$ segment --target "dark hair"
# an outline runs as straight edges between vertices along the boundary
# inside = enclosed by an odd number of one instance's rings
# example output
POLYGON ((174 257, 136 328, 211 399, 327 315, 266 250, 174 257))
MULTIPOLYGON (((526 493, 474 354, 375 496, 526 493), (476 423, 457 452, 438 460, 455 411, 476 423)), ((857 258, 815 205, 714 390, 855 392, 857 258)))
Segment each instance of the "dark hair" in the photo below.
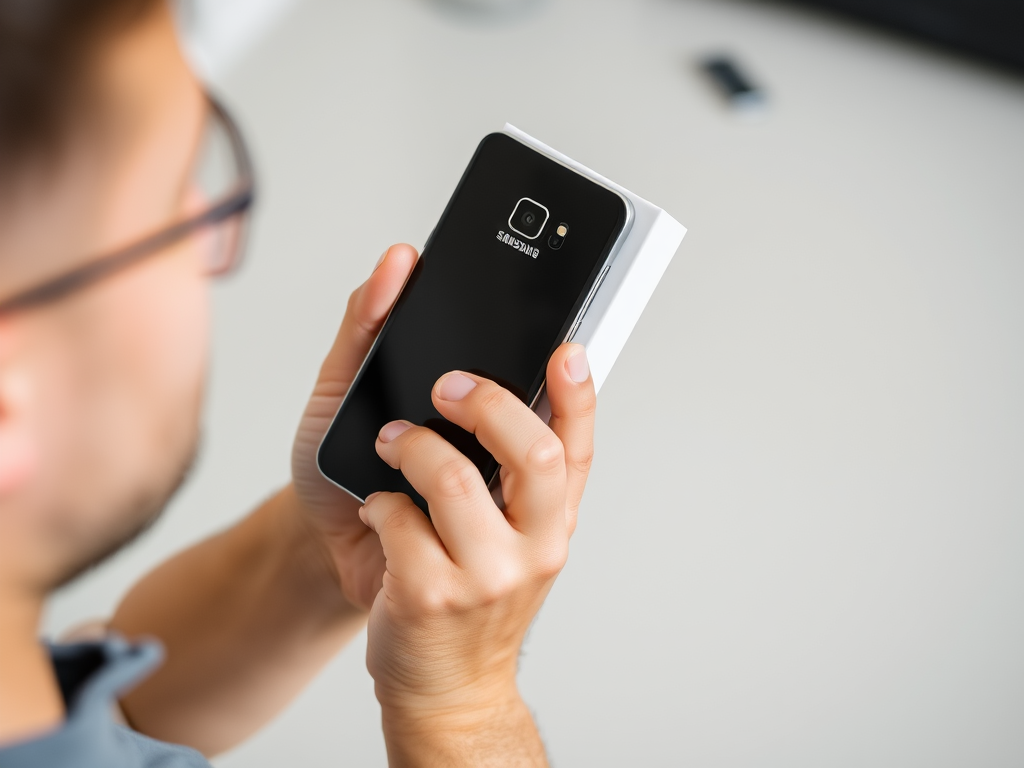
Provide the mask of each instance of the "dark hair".
POLYGON ((104 42, 143 17, 162 0, 0 0, 0 186, 21 166, 56 154, 68 137, 69 127, 90 99, 89 65, 104 42))

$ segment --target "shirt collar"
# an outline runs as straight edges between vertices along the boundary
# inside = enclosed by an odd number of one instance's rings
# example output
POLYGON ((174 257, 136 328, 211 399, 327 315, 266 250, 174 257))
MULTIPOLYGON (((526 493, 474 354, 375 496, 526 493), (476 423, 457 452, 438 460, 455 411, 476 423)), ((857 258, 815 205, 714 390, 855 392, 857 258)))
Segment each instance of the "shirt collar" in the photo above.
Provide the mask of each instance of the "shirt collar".
POLYGON ((159 665, 163 657, 162 647, 155 640, 131 643, 113 634, 101 641, 48 646, 66 706, 66 719, 59 728, 24 742, 0 748, 0 763, 5 767, 52 765, 104 765, 116 751, 114 747, 117 727, 112 716, 113 709, 119 696, 137 684, 159 665))

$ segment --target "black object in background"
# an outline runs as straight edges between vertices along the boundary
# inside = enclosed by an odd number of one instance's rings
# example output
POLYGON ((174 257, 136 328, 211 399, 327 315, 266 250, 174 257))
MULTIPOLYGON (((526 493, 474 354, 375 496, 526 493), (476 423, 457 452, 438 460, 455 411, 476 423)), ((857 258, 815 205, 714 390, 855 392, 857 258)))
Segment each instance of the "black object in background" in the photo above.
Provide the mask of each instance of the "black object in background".
POLYGON ((802 4, 819 6, 858 16, 979 57, 1024 71, 1024 0, 794 0, 802 4))
POLYGON ((628 219, 627 203, 617 194, 506 135, 493 133, 482 141, 319 450, 318 462, 323 474, 361 500, 375 491, 407 492, 425 512, 428 507, 402 475, 378 458, 374 440, 385 423, 401 419, 433 429, 470 458, 489 483, 499 467, 472 434, 445 420, 433 406, 430 395, 437 379, 451 370, 464 370, 498 382, 530 405, 543 387, 548 359, 570 331, 628 219), (548 246, 549 238, 564 226, 567 232, 557 251, 548 246))
POLYGON ((740 108, 761 107, 764 103, 764 94, 760 87, 754 84, 749 77, 731 57, 724 55, 714 55, 704 58, 700 63, 701 67, 711 80, 722 95, 732 106, 740 108))

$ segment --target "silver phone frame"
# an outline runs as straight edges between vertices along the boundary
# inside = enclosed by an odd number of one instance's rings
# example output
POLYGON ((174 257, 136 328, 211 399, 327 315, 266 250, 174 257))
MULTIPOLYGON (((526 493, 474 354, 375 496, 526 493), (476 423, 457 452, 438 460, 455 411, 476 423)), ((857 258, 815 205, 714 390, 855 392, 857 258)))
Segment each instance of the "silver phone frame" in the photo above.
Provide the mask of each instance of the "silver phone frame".
MULTIPOLYGON (((616 195, 625 204, 626 216, 622 228, 603 263, 593 284, 560 344, 570 342, 579 328, 622 245, 630 233, 635 217, 634 205, 627 197, 601 180, 583 172, 576 168, 524 141, 520 137, 503 131, 495 132, 514 140, 533 151, 616 195)), ((326 475, 319 464, 320 452, 328 434, 342 408, 347 401, 353 385, 357 382, 380 342, 382 333, 378 333, 352 380, 349 387, 338 406, 318 444, 314 457, 317 469, 321 476, 331 484, 344 492, 363 505, 365 500, 326 475)), ((499 507, 503 507, 500 491, 500 468, 486 486, 499 507)), ((546 389, 546 376, 529 406, 534 412, 546 389)), ((396 297, 395 304, 404 291, 415 269, 415 264, 396 297)), ((393 304, 381 325, 382 332, 395 309, 393 304)), ((421 251, 416 264, 424 258, 421 251)), ((433 236, 433 230, 428 240, 433 236)))

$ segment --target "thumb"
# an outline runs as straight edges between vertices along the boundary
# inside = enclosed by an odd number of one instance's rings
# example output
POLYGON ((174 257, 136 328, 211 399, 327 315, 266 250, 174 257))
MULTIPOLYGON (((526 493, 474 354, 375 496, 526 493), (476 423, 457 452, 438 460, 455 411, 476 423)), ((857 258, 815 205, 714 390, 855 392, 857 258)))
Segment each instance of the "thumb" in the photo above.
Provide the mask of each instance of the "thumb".
POLYGON ((392 245, 383 255, 377 267, 368 279, 350 295, 345 315, 334 343, 320 371, 316 393, 322 396, 343 397, 359 369, 418 259, 418 252, 409 244, 392 245))

